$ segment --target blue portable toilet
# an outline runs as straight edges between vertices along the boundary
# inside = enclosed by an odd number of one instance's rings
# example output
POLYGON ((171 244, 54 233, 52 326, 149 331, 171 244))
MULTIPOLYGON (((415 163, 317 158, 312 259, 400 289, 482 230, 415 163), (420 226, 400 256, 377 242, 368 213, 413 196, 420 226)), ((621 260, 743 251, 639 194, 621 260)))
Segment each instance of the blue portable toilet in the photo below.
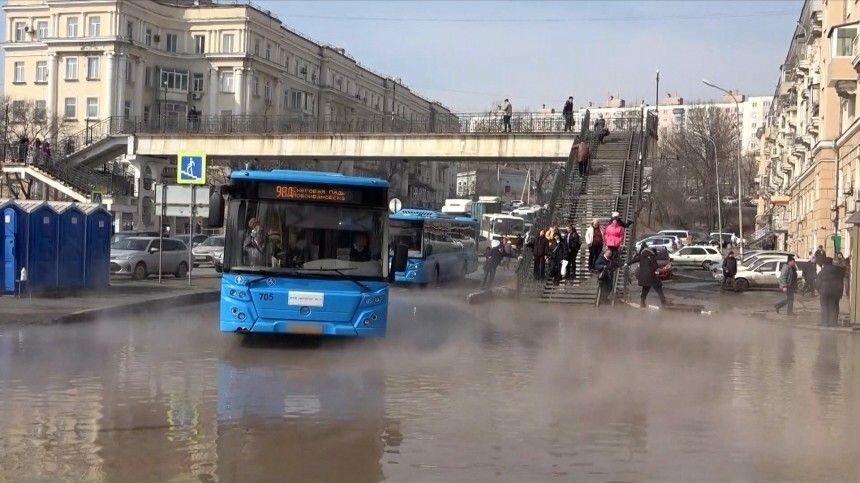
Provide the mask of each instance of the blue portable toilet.
POLYGON ((6 267, 5 258, 5 222, 3 216, 4 209, 10 202, 10 200, 0 199, 0 294, 5 293, 5 276, 4 276, 6 267))
POLYGON ((27 221, 26 214, 20 206, 14 201, 7 201, 0 208, 0 220, 3 228, 2 233, 3 268, 2 291, 6 293, 15 293, 17 288, 16 284, 21 268, 26 267, 27 243, 27 221))
POLYGON ((86 216, 76 204, 71 202, 48 202, 52 209, 58 214, 58 268, 57 289, 65 291, 72 291, 81 289, 85 287, 85 260, 86 216))
POLYGON ((108 288, 110 280, 110 242, 112 234, 112 215, 102 205, 96 204, 81 205, 81 209, 86 217, 86 225, 84 251, 85 249, 85 284, 87 288, 93 289, 108 288))
POLYGON ((46 201, 16 201, 17 205, 21 207, 27 219, 27 268, 29 288, 34 291, 56 290, 57 286, 58 264, 58 215, 46 201))

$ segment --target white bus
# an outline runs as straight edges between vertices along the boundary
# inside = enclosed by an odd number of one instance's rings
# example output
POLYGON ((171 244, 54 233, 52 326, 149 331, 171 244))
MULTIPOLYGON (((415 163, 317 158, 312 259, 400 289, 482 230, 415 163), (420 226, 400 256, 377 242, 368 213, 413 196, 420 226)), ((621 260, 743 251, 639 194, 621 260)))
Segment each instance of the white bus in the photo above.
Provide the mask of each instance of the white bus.
POLYGON ((497 214, 485 214, 481 220, 481 227, 479 249, 481 254, 490 246, 492 241, 501 241, 504 236, 508 235, 512 237, 525 236, 525 222, 523 218, 511 215, 497 214))
POLYGON ((453 216, 461 216, 472 217, 472 208, 473 202, 468 199, 446 199, 443 208, 442 206, 441 212, 453 216))

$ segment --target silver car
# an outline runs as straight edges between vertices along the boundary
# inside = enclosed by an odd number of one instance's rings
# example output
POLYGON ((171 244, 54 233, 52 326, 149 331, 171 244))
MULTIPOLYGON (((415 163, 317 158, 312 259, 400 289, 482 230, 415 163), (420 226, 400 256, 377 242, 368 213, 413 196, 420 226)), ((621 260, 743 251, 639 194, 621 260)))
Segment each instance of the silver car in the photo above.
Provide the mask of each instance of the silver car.
POLYGON ((158 237, 130 237, 111 245, 110 267, 111 273, 115 275, 129 275, 138 280, 144 279, 151 274, 158 274, 160 257, 162 265, 162 274, 173 274, 178 278, 186 277, 188 271, 187 254, 187 246, 180 240, 165 237, 162 242, 158 237), (163 253, 161 249, 163 245, 163 253))
POLYGON ((214 261, 219 254, 223 254, 225 243, 225 238, 222 234, 221 236, 212 236, 208 238, 202 243, 196 246, 192 250, 195 267, 206 264, 214 264, 214 261))

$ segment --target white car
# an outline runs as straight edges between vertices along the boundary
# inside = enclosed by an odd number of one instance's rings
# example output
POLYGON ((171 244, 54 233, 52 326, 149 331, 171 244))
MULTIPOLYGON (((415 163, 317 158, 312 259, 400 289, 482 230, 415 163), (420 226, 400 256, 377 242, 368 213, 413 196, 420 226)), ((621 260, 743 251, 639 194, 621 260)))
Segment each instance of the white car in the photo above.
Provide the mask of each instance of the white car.
POLYGON ((662 230, 656 234, 659 235, 665 235, 676 236, 679 240, 681 244, 688 245, 692 242, 692 239, 689 231, 685 230, 662 230))
MULTIPOLYGON (((765 260, 776 260, 783 261, 787 260, 788 252, 762 251, 757 251, 757 252, 747 256, 742 260, 738 261, 737 271, 741 271, 750 270, 758 266, 765 260)), ((711 271, 715 280, 722 281, 723 277, 723 273, 722 266, 711 265, 711 271)))
POLYGON ((650 236, 639 241, 634 245, 637 254, 643 245, 651 247, 656 246, 661 246, 666 248, 670 253, 676 250, 678 247, 675 237, 650 236))
POLYGON ((721 266, 723 258, 719 251, 715 247, 709 246, 687 246, 682 248, 673 254, 671 259, 673 266, 697 266, 705 269, 709 269, 714 265, 721 266))
POLYGON ((192 251, 194 259, 194 266, 214 264, 215 255, 223 252, 225 244, 225 237, 222 235, 209 237, 202 243, 193 248, 192 251))
MULTIPOLYGON (((779 288, 779 277, 783 267, 788 263, 785 257, 780 259, 766 259, 762 260, 754 266, 743 270, 739 269, 735 277, 735 290, 742 291, 752 288, 779 288)), ((800 269, 798 269, 799 274, 800 276, 800 269)))

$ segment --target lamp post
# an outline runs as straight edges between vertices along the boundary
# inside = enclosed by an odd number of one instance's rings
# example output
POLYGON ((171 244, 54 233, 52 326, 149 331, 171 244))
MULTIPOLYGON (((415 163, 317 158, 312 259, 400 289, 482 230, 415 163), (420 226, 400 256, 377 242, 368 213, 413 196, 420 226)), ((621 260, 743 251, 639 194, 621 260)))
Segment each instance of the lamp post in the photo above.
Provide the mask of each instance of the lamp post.
POLYGON ((722 223, 721 212, 721 199, 719 186, 720 182, 718 166, 718 156, 715 142, 711 138, 705 139, 712 145, 714 153, 715 173, 716 200, 718 224, 718 238, 720 245, 720 251, 723 247, 722 223))
POLYGON ((705 79, 701 81, 706 85, 716 89, 730 96, 735 104, 736 108, 737 130, 737 145, 738 149, 737 156, 737 169, 738 185, 737 189, 738 213, 738 224, 739 252, 741 257, 743 257, 744 248, 743 237, 743 198, 742 175, 742 129, 740 123, 740 110, 738 101, 734 94, 730 91, 714 84, 705 79))

